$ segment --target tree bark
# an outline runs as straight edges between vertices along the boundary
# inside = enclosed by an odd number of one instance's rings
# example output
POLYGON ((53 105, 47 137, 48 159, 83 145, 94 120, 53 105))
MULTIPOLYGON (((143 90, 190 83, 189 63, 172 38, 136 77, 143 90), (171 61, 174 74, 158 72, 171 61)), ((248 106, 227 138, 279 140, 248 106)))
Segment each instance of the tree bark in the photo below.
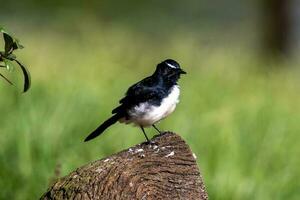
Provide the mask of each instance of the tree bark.
POLYGON ((77 169, 68 175, 56 181, 41 198, 44 200, 61 199, 92 200, 90 199, 113 200, 117 199, 126 200, 130 200, 137 199, 141 200, 151 199, 155 200, 164 199, 195 199, 204 200, 208 199, 204 184, 196 162, 196 156, 191 151, 188 145, 179 136, 171 132, 167 132, 153 138, 150 144, 142 143, 113 155, 103 159, 88 164, 77 169))

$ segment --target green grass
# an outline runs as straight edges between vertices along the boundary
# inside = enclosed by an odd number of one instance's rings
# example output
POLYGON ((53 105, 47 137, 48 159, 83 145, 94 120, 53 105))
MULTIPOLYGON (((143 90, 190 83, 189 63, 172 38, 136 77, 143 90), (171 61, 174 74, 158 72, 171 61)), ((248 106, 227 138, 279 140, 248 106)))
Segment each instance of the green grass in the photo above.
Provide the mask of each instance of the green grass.
MULTIPOLYGON (((195 153, 206 184, 210 199, 254 199, 258 200, 275 199, 299 199, 300 177, 300 133, 300 88, 299 71, 290 64, 283 64, 277 67, 285 69, 279 70, 274 66, 266 66, 250 55, 247 50, 239 51, 236 44, 225 44, 223 48, 201 45, 202 36, 181 32, 168 36, 168 40, 162 41, 122 27, 105 27, 97 24, 97 28, 87 23, 84 28, 79 28, 74 32, 67 32, 62 28, 55 30, 47 29, 17 34, 26 48, 18 53, 21 59, 30 69, 32 76, 32 88, 27 94, 21 94, 21 85, 18 91, 4 82, 0 81, 0 108, 1 112, 0 121, 0 199, 36 199, 40 197, 54 177, 56 166, 61 165, 61 176, 84 164, 104 157, 145 140, 139 129, 119 124, 112 127, 98 139, 88 143, 83 143, 83 138, 108 116, 129 85, 150 74, 158 62, 168 57, 178 60, 189 74, 179 81, 182 89, 181 101, 174 114, 159 124, 160 129, 177 132, 185 139, 195 153)), ((146 129, 150 135, 156 134, 154 130, 146 129)), ((10 75, 18 75, 15 80, 20 77, 17 70, 10 75)))

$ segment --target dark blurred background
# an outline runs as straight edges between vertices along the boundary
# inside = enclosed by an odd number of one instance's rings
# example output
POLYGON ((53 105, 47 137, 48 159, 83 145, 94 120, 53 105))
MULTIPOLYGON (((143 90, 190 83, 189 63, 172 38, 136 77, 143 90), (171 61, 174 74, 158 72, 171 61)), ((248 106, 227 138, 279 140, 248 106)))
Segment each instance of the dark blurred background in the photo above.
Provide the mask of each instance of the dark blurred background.
POLYGON ((128 28, 159 39, 163 39, 178 29, 182 31, 205 34, 210 37, 203 39, 203 42, 208 43, 219 44, 220 41, 230 39, 236 42, 250 43, 252 46, 255 42, 256 47, 263 47, 265 51, 280 51, 284 53, 290 53, 289 50, 295 50, 299 45, 299 4, 299 0, 288 0, 284 1, 278 0, 252 0, 240 1, 236 0, 216 1, 204 1, 191 0, 184 2, 177 0, 171 2, 154 0, 144 2, 136 1, 123 2, 115 0, 111 1, 106 0, 100 1, 91 0, 83 1, 43 1, 25 0, 20 2, 8 1, 1 3, 1 17, 4 21, 17 21, 21 22, 25 25, 40 26, 44 28, 60 25, 56 21, 65 22, 64 27, 68 29, 75 29, 76 19, 86 20, 87 24, 92 19, 100 23, 104 24, 104 28, 109 28, 109 26, 125 26, 128 28))
MULTIPOLYGON (((81 165, 106 156, 143 141, 143 136, 137 128, 121 125, 111 127, 103 136, 89 143, 82 142, 86 135, 108 116, 129 85, 152 73, 157 63, 166 58, 172 58, 178 61, 189 74, 180 81, 182 90, 181 101, 175 113, 159 124, 160 129, 176 131, 186 140, 196 154, 211 199, 299 199, 300 160, 298 156, 300 152, 299 59, 298 53, 300 45, 300 0, 247 0, 243 1, 231 0, 218 1, 214 0, 162 1, 157 0, 143 1, 92 0, 80 1, 33 0, 11 1, 0 0, 0 25, 19 39, 25 48, 17 53, 18 58, 28 67, 32 77, 32 87, 27 94, 21 94, 22 78, 18 69, 7 72, 4 68, 0 71, 18 84, 16 89, 0 79, 0 179, 0 199, 38 199, 53 179, 67 174, 81 165)), ((156 134, 152 129, 146 129, 150 135, 156 134)))

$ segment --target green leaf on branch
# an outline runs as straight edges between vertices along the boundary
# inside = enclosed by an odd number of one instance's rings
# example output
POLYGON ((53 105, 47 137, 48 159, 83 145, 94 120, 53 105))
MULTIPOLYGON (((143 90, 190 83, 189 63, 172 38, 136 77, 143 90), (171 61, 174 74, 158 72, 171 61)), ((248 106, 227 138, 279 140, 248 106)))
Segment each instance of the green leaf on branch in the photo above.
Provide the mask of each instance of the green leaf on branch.
POLYGON ((4 39, 5 43, 5 55, 9 55, 15 50, 25 48, 20 44, 18 39, 14 38, 6 32, 5 31, 1 31, 3 34, 4 39))
POLYGON ((13 54, 8 54, 10 55, 6 56, 7 59, 12 61, 16 59, 16 56, 13 54))
POLYGON ((12 71, 14 68, 14 64, 11 60, 7 59, 4 59, 4 64, 7 69, 7 70, 12 71))
POLYGON ((24 87, 23 92, 25 92, 30 88, 31 84, 30 74, 26 67, 23 65, 17 60, 15 60, 18 64, 22 70, 24 78, 24 87))
MULTIPOLYGON (((14 66, 13 60, 14 61, 15 61, 21 69, 23 74, 24 80, 24 85, 23 92, 27 92, 30 87, 31 83, 30 77, 30 74, 26 67, 22 63, 18 61, 16 56, 13 53, 14 50, 25 48, 19 43, 19 39, 15 38, 5 31, 3 27, 0 27, 0 31, 3 35, 4 41, 5 42, 4 47, 4 51, 0 51, 0 67, 4 67, 8 70, 12 70, 14 66)), ((1 73, 0 76, 12 85, 14 84, 3 75, 1 73)))
POLYGON ((5 55, 9 55, 14 49, 14 42, 12 37, 8 34, 4 32, 3 31, 3 35, 5 43, 5 55))

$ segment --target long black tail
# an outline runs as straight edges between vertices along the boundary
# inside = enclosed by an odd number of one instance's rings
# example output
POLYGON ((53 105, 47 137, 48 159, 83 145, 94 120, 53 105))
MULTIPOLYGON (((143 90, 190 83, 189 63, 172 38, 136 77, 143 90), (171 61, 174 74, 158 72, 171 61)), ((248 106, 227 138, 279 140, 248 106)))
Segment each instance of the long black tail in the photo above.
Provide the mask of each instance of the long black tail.
POLYGON ((122 116, 118 114, 113 115, 112 117, 108 119, 104 122, 95 130, 89 135, 85 138, 85 142, 90 140, 98 136, 103 133, 105 129, 106 129, 110 126, 117 122, 122 116))

